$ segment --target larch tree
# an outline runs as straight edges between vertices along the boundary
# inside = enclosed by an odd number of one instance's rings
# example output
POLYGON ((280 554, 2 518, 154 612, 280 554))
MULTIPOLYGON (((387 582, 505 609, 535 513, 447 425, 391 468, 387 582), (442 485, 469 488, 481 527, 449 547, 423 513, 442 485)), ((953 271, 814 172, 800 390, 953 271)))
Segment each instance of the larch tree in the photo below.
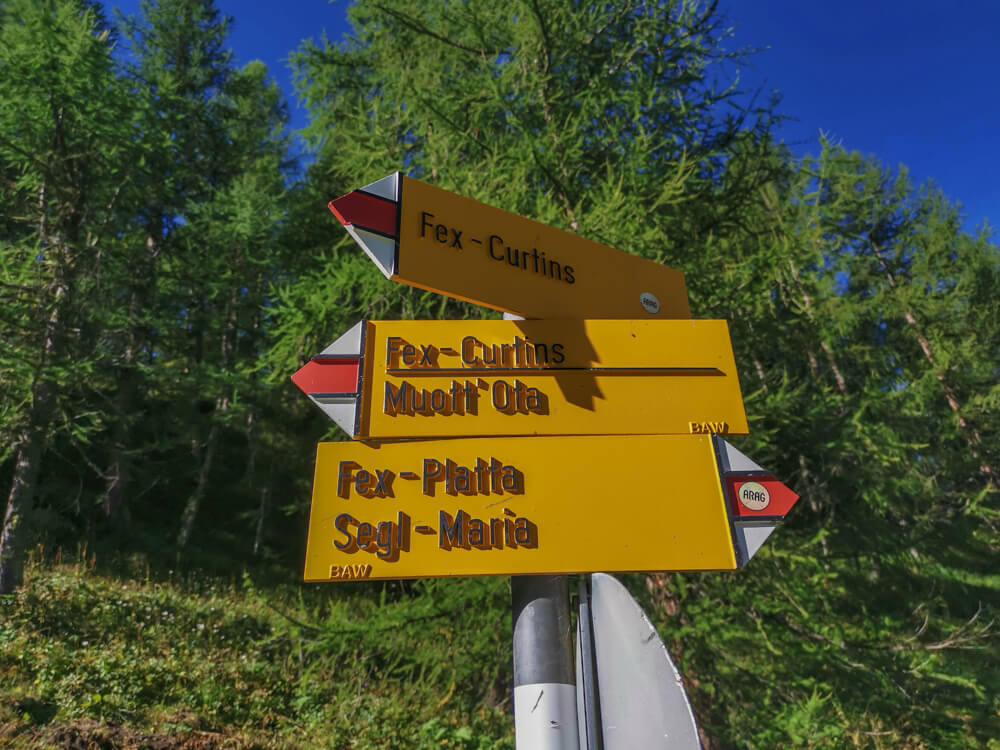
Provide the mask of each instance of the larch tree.
MULTIPOLYGON (((398 170, 468 196, 675 267, 698 262, 703 239, 725 230, 725 220, 769 175, 745 169, 743 184, 721 181, 726 162, 747 158, 766 142, 771 120, 770 107, 746 108, 736 86, 716 84, 720 63, 743 59, 723 46, 728 30, 714 6, 676 2, 584 6, 568 2, 436 5, 391 0, 357 4, 349 10, 356 33, 341 47, 324 40, 304 44, 294 57, 301 95, 309 107, 316 160, 309 171, 309 209, 314 217, 330 198, 398 170), (692 207, 708 203, 715 208, 696 214, 692 207)), ((281 290, 270 369, 285 373, 360 316, 481 317, 482 311, 430 293, 389 285, 353 246, 331 216, 324 222, 314 221, 305 267, 294 286, 281 290)))
POLYGON ((0 540, 0 592, 7 593, 21 583, 23 552, 47 446, 59 434, 79 446, 99 425, 81 404, 96 360, 106 310, 98 301, 113 285, 116 219, 123 212, 136 162, 130 100, 115 76, 107 28, 100 28, 98 15, 83 2, 47 0, 43 2, 7 2, 0 10, 0 183, 4 205, 0 254, 6 274, 0 325, 3 329, 4 353, 0 355, 5 404, 0 433, 12 448, 13 467, 0 540))
POLYGON ((162 344, 159 338, 173 326, 179 311, 174 286, 164 270, 178 252, 176 236, 190 202, 206 200, 220 180, 224 112, 218 102, 232 72, 231 53, 223 46, 229 22, 206 0, 143 0, 139 16, 120 19, 127 44, 124 51, 125 76, 137 104, 136 128, 141 149, 144 198, 129 226, 125 287, 126 304, 112 334, 111 348, 116 349, 109 396, 116 415, 106 469, 102 512, 112 523, 128 523, 128 494, 148 489, 129 487, 134 473, 148 473, 135 465, 139 445, 149 446, 149 438, 136 428, 146 409, 143 394, 160 392, 157 380, 164 369, 151 367, 162 344))

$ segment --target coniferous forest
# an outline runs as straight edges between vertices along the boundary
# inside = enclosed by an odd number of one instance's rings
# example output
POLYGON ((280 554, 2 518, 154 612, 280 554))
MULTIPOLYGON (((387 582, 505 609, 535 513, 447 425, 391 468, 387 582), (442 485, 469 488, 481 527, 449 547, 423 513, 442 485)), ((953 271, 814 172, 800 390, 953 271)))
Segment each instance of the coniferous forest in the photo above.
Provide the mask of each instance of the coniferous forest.
POLYGON ((505 578, 301 584, 315 442, 346 439, 289 381, 289 375, 359 319, 479 318, 483 309, 385 280, 325 207, 328 200, 398 170, 441 187, 684 271, 694 317, 728 319, 752 434, 732 442, 802 496, 788 520, 742 572, 621 576, 657 626, 685 680, 706 748, 1000 748, 1000 251, 990 228, 964 232, 960 208, 934 187, 841 144, 818 141, 807 158, 797 158, 773 135, 782 106, 717 83, 721 67, 745 64, 715 3, 628 0, 594 5, 563 0, 447 3, 360 0, 349 11, 354 33, 345 43, 303 42, 292 54, 298 93, 308 108, 307 159, 295 154, 284 98, 261 62, 235 66, 227 38, 231 24, 208 0, 146 0, 138 16, 123 18, 91 0, 0 1, 0 481, 5 501, 0 546, 0 744, 15 747, 408 747, 513 748, 510 591, 505 578))

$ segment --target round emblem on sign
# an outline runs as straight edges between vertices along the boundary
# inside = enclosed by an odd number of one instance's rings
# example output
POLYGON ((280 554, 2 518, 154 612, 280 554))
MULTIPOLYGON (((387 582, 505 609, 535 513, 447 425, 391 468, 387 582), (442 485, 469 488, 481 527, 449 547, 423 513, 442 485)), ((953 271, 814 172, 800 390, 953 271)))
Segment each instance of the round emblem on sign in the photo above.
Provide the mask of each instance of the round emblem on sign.
POLYGON ((648 292, 640 294, 639 300, 641 305, 648 313, 653 314, 658 313, 660 309, 660 303, 656 296, 648 292))
POLYGON ((759 511, 768 507, 770 500, 768 491, 764 486, 759 483, 750 481, 741 485, 738 491, 738 498, 741 504, 747 508, 754 511, 759 511))

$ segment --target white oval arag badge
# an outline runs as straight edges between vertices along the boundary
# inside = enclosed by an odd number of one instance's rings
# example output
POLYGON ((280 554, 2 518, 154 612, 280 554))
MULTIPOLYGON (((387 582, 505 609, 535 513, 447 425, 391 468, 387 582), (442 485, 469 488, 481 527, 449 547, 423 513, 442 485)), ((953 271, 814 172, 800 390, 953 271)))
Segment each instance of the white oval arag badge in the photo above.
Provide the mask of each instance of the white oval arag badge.
POLYGON ((763 510, 768 507, 770 501, 770 497, 767 489, 759 483, 750 481, 745 483, 740 486, 737 493, 740 503, 750 510, 757 511, 763 510))
POLYGON ((643 308, 650 314, 655 314, 659 312, 660 308, 660 303, 656 296, 648 292, 644 292, 640 294, 639 301, 643 308))

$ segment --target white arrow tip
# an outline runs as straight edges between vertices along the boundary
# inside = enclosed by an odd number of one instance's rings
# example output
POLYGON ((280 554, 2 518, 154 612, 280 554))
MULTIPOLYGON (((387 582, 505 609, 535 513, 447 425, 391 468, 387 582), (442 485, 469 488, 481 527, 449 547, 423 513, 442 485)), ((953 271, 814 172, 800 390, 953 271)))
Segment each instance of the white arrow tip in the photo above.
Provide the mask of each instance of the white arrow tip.
POLYGON ((739 567, 745 566, 761 547, 777 526, 773 524, 761 524, 753 525, 736 522, 734 530, 739 553, 739 567))
POLYGON ((722 468, 724 474, 735 472, 764 472, 764 469, 738 450, 725 440, 719 439, 724 449, 720 452, 723 464, 722 468))
POLYGON ((386 277, 390 279, 395 271, 396 249, 396 240, 358 228, 352 225, 346 225, 345 228, 358 244, 386 277))
POLYGON ((361 354, 362 350, 362 335, 364 328, 364 321, 359 321, 358 323, 342 335, 322 351, 320 355, 352 355, 357 356, 361 354))
POLYGON ((323 412, 352 438, 356 435, 356 419, 358 406, 357 397, 347 399, 343 398, 327 399, 318 399, 311 397, 323 412))
POLYGON ((361 191, 384 198, 391 201, 398 201, 398 193, 399 171, 373 182, 361 188, 361 191))

